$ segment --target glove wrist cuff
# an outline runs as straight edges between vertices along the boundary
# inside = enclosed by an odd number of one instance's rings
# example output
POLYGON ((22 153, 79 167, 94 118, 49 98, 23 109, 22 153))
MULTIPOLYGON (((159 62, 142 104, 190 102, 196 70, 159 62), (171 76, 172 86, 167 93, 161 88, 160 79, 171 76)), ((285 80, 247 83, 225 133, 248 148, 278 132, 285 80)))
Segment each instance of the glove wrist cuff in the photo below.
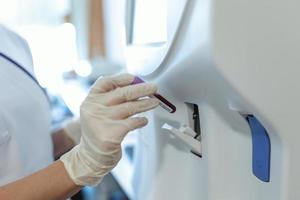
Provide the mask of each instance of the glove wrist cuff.
POLYGON ((95 168, 100 168, 95 165, 94 161, 89 158, 85 158, 85 156, 82 156, 83 154, 82 150, 79 145, 77 145, 71 150, 67 153, 63 155, 60 159, 63 163, 66 170, 68 174, 75 184, 81 186, 94 186, 99 184, 105 174, 102 169, 97 169, 95 168))

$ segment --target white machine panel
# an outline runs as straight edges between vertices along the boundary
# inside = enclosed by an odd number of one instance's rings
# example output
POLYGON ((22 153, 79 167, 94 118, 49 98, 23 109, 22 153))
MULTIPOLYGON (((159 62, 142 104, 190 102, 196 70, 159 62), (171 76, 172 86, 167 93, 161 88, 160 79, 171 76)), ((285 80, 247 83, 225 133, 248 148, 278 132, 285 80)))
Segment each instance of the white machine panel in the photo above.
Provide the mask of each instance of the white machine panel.
MULTIPOLYGON (((203 0, 167 0, 146 2, 156 6, 161 5, 158 11, 160 17, 167 15, 166 19, 148 27, 158 30, 162 34, 147 36, 149 29, 144 37, 131 35, 138 38, 128 41, 127 52, 127 67, 129 71, 138 75, 146 81, 155 82, 159 87, 159 92, 177 107, 177 112, 171 114, 160 108, 147 114, 150 122, 148 126, 140 130, 136 154, 133 186, 134 185, 134 199, 159 200, 171 199, 178 200, 186 199, 191 200, 296 200, 300 199, 300 175, 299 171, 300 157, 297 155, 300 147, 300 134, 297 134, 300 96, 297 85, 299 85, 300 63, 300 14, 299 10, 300 2, 291 0, 284 1, 234 0, 223 1, 203 0), (202 133, 197 139, 199 143, 199 155, 192 153, 195 143, 181 138, 186 137, 184 129, 202 133), (178 132, 174 135, 171 130, 182 131, 183 136, 177 137, 178 132), (170 125, 166 129, 161 128, 166 123, 170 125)), ((137 2, 136 9, 142 9, 143 5, 137 2)), ((142 32, 133 28, 134 32, 142 32)))

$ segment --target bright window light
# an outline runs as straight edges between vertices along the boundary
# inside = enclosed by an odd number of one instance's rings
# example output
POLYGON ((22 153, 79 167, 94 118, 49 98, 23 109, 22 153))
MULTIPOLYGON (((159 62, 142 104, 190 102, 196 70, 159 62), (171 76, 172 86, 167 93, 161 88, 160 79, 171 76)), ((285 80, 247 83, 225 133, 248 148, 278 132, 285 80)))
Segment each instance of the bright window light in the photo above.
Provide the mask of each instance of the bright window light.
POLYGON ((134 18, 133 29, 133 44, 140 44, 159 43, 167 41, 167 15, 166 0, 135 0, 134 18))
POLYGON ((19 31, 26 39, 28 42, 32 52, 35 68, 35 72, 38 79, 42 86, 53 89, 55 88, 59 89, 63 83, 62 74, 67 71, 73 70, 74 66, 78 65, 78 59, 76 41, 76 32, 73 24, 66 23, 58 26, 38 26, 40 25, 23 26, 19 31))

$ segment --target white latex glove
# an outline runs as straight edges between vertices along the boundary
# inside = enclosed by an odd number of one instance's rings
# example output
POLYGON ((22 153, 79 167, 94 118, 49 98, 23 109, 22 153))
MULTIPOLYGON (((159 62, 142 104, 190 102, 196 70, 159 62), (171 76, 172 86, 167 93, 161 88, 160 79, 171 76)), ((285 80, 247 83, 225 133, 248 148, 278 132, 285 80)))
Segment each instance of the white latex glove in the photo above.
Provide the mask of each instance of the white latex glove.
POLYGON ((136 114, 155 108, 159 105, 158 100, 153 98, 139 99, 153 94, 157 91, 157 87, 152 84, 147 83, 143 83, 135 85, 130 85, 134 79, 134 75, 124 74, 116 77, 104 78, 98 79, 92 88, 89 94, 80 107, 80 115, 82 136, 80 143, 69 152, 63 155, 60 159, 63 163, 71 179, 78 185, 95 185, 99 183, 104 175, 106 175, 117 164, 121 157, 121 143, 123 139, 128 132, 146 125, 148 120, 143 117, 130 117, 136 114))
POLYGON ((76 118, 75 118, 68 120, 63 123, 63 127, 62 127, 67 136, 72 139, 72 140, 75 144, 79 144, 81 136, 81 130, 80 119, 76 118))

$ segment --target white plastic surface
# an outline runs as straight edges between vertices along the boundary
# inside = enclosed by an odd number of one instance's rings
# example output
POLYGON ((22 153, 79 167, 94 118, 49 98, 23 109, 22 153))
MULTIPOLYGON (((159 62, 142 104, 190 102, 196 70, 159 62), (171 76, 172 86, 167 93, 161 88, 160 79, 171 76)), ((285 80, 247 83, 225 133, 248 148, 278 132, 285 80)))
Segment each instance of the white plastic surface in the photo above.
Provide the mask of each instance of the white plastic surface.
MULTIPOLYGON (((161 21, 167 21, 160 26, 160 29, 164 29, 161 26, 166 25, 166 34, 168 35, 163 37, 164 39, 160 41, 157 35, 159 42, 155 42, 151 43, 150 41, 153 41, 153 38, 149 38, 148 33, 144 36, 139 36, 144 32, 135 30, 135 32, 138 32, 139 37, 133 39, 133 43, 128 45, 126 50, 126 54, 127 70, 132 73, 137 74, 148 75, 157 69, 162 63, 165 57, 168 53, 175 38, 180 24, 180 21, 184 13, 187 0, 165 0, 161 1, 161 7, 165 7, 166 19, 161 19, 161 21), (172 18, 172 21, 168 20, 172 18)), ((155 4, 159 7, 159 1, 155 0, 155 2, 147 0, 148 3, 144 6, 155 4)), ((156 15, 156 11, 152 9, 148 8, 144 10, 151 10, 154 18, 156 15)), ((142 5, 139 0, 137 5, 142 5)), ((145 13, 145 15, 149 16, 149 13, 145 13)), ((139 26, 142 28, 148 25, 143 26, 139 26)), ((158 31, 153 30, 154 33, 158 31)), ((163 8, 157 8, 160 10, 163 8)), ((140 21, 136 19, 132 20, 140 21)), ((141 21, 139 24, 143 24, 141 21)), ((133 33, 133 37, 136 35, 133 33)))
MULTIPOLYGON (((140 140, 137 155, 135 178, 135 199, 158 200, 168 199, 209 200, 300 200, 300 175, 299 171, 300 159, 298 153, 300 145, 300 136, 298 132, 298 118, 300 111, 298 104, 300 100, 299 88, 300 60, 300 14, 299 10, 300 2, 291 0, 283 1, 253 1, 237 0, 221 1, 200 0, 188 2, 178 33, 173 42, 167 56, 163 56, 162 64, 158 69, 154 63, 161 62, 161 58, 147 53, 147 49, 131 56, 146 58, 148 62, 130 61, 131 66, 138 68, 137 73, 145 75, 144 79, 158 84, 160 93, 177 106, 176 114, 170 114, 159 108, 147 115, 150 121, 149 125, 140 131, 140 140), (240 113, 247 113, 255 115, 268 131, 271 142, 271 160, 270 183, 264 183, 252 174, 252 144, 250 127, 240 113), (185 102, 197 104, 199 108, 201 126, 202 160, 187 151, 187 146, 169 137, 160 127, 165 123, 178 127, 182 124, 191 124, 188 109, 185 102)), ((171 24, 173 19, 168 19, 171 24)))
POLYGON ((202 154, 201 149, 201 142, 193 137, 191 134, 190 136, 191 132, 194 136, 197 134, 193 134, 193 133, 192 129, 188 128, 183 128, 177 129, 166 123, 162 126, 162 129, 168 130, 171 133, 186 144, 187 145, 189 146, 191 150, 199 155, 201 155, 202 154))

